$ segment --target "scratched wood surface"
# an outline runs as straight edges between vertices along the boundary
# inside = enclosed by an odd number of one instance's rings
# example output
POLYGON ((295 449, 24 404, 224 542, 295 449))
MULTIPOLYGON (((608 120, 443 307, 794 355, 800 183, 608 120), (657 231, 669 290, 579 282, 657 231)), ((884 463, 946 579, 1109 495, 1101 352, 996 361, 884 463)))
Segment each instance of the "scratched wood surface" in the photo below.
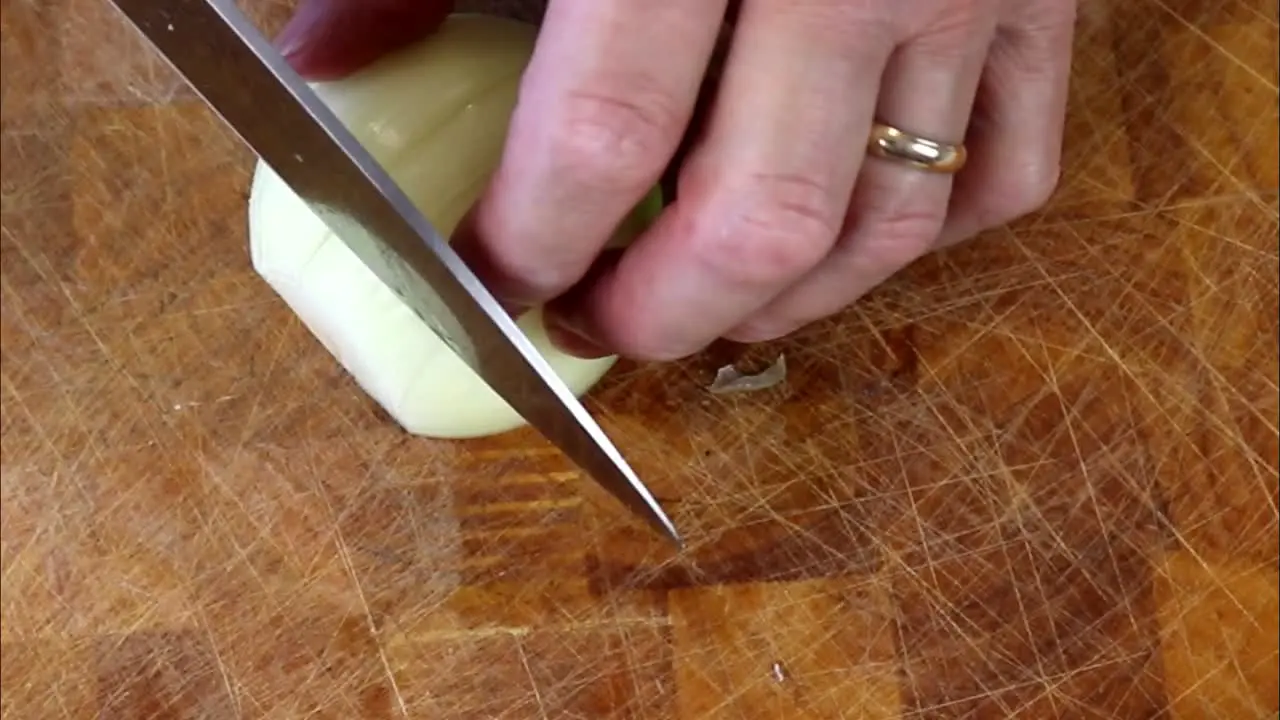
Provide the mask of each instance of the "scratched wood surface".
MULTIPOLYGON (((411 440, 387 422, 248 267, 244 205, 252 158, 99 0, 3 0, 2 702, 4 718, 894 718, 903 717, 1271 718, 1277 711, 1277 7, 1271 0, 1140 0, 1087 3, 1081 12, 1064 183, 1045 212, 917 265, 832 322, 748 355, 761 359, 785 350, 792 370, 786 387, 746 397, 710 396, 704 388, 731 348, 667 366, 620 365, 589 402, 690 538, 678 554, 623 514, 530 431, 464 444, 411 440)), ((266 27, 278 27, 288 3, 253 3, 266 27)))

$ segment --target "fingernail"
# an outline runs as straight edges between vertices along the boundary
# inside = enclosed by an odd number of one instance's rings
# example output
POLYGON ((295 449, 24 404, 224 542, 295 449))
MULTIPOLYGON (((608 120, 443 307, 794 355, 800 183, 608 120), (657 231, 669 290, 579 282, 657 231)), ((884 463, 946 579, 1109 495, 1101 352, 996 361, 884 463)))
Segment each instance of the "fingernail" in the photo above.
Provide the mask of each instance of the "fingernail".
POLYGON ((301 3, 273 41, 276 48, 286 59, 291 61, 294 57, 304 50, 311 34, 315 31, 318 21, 323 20, 323 4, 313 1, 301 3))
POLYGON ((556 347, 567 354, 582 359, 595 359, 607 357, 610 353, 589 337, 587 333, 576 326, 576 322, 557 313, 548 312, 544 317, 544 325, 549 338, 556 347))
POLYGON ((291 22, 274 40, 275 46, 287 63, 297 71, 295 60, 302 47, 302 39, 306 36, 302 30, 295 29, 291 22))
POLYGON ((725 333, 721 337, 726 340, 741 344, 753 344, 771 341, 783 336, 787 333, 769 326, 750 324, 743 324, 725 333))
POLYGON ((275 40, 275 45, 297 73, 310 80, 334 80, 345 76, 392 52, 424 37, 435 30, 452 10, 452 0, 399 0, 375 3, 346 0, 304 0, 275 40))
POLYGON ((518 320, 526 313, 533 308, 524 304, 504 301, 500 300, 499 304, 508 314, 513 320, 518 320))

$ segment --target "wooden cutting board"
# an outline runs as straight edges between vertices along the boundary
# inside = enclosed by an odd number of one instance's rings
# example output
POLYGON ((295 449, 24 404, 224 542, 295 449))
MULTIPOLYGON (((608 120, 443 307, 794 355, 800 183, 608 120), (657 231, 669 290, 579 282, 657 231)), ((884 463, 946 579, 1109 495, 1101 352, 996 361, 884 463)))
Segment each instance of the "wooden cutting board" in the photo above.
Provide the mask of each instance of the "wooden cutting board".
MULTIPOLYGON (((786 353, 791 374, 784 388, 746 396, 711 396, 705 388, 731 349, 664 366, 619 365, 589 403, 689 536, 679 554, 622 513, 531 431, 462 444, 409 439, 380 414, 248 267, 244 212, 251 157, 100 0, 4 0, 3 11, 3 503, 3 713, 6 718, 497 718, 1273 717, 1277 710, 1277 152, 1277 7, 1271 0, 1132 0, 1086 3, 1081 13, 1064 179, 1053 205, 1035 217, 919 263, 838 318, 784 343, 753 350, 745 363, 786 353)), ((272 28, 287 14, 287 3, 252 3, 272 28)))

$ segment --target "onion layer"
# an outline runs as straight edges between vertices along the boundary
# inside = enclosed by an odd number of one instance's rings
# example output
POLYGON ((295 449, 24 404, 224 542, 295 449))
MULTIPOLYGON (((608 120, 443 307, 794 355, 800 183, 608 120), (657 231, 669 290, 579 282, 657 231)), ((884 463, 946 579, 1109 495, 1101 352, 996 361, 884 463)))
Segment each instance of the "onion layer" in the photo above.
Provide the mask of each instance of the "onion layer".
MULTIPOLYGON (((253 267, 365 391, 409 433, 440 438, 467 438, 498 434, 524 425, 524 420, 485 384, 346 247, 269 166, 260 162, 255 170, 249 202, 249 237, 253 267)), ((443 234, 449 235, 483 189, 500 158, 521 75, 532 53, 537 30, 530 25, 493 17, 454 15, 428 40, 406 48, 343 80, 316 84, 311 87, 443 234)), ((519 326, 575 395, 582 396, 613 366, 615 357, 584 361, 558 351, 546 336, 539 307, 519 318, 519 326)), ((609 244, 624 245, 646 228, 661 209, 661 200, 656 190, 624 222, 609 244)))

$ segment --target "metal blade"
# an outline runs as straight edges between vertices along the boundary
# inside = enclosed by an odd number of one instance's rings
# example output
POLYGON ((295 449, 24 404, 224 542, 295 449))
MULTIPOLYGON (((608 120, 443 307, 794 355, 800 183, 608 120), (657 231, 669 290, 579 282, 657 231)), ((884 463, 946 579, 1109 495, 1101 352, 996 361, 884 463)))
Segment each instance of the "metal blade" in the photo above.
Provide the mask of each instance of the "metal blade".
POLYGON ((508 404, 616 498, 678 544, 681 540, 672 522, 601 429, 497 302, 396 184, 230 0, 113 0, 114 4, 223 119, 290 186, 354 253, 456 352, 508 404))

